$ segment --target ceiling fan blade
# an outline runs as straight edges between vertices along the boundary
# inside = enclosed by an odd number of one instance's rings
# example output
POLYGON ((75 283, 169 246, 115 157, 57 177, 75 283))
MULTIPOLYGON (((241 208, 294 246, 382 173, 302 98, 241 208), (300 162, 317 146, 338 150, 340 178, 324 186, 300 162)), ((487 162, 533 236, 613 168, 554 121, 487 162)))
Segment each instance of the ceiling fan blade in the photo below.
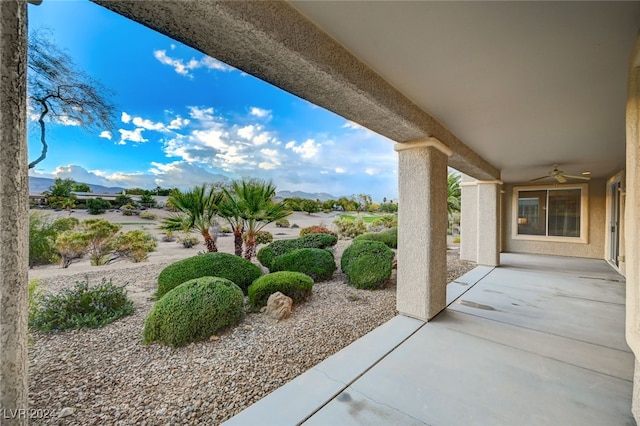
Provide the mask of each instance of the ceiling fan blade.
POLYGON ((563 176, 566 178, 575 179, 583 180, 587 181, 590 180, 590 177, 581 176, 577 176, 564 174, 563 176))
POLYGON ((530 180, 529 182, 533 182, 545 179, 550 178, 550 176, 544 176, 536 178, 530 180))
POLYGON ((559 174, 555 176, 556 180, 560 183, 566 183, 567 181, 567 179, 565 179, 565 176, 561 174, 559 174))

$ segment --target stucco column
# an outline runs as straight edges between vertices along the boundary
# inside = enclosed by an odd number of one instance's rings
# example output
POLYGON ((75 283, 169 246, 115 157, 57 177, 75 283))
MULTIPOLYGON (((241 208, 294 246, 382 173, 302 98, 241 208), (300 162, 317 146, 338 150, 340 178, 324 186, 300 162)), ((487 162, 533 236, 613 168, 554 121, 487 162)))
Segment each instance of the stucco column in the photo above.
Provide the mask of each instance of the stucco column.
MULTIPOLYGON (((640 190, 640 48, 640 38, 636 44, 631 60, 629 71, 628 92, 626 115, 626 173, 625 224, 626 288, 626 334, 627 342, 634 353, 637 360, 640 355, 640 190)), ((637 361, 634 376, 634 390, 632 404, 632 411, 637 423, 640 423, 640 369, 637 361)))
POLYGON ((500 194, 502 181, 477 181, 478 198, 477 231, 477 265, 498 266, 500 259, 500 194))
POLYGON ((27 410, 28 399, 27 350, 28 208, 27 155, 26 137, 26 54, 27 36, 26 1, 2 0, 0 6, 0 96, 2 101, 0 107, 0 389, 0 408, 4 409, 1 421, 2 425, 27 424, 26 412, 8 410, 27 410))
POLYGON ((436 139, 430 138, 425 140, 406 143, 396 144, 395 149, 399 155, 399 201, 398 226, 397 309, 401 314, 427 321, 432 318, 446 306, 446 279, 447 275, 446 254, 447 210, 447 162, 451 151, 436 139))
POLYGON ((469 176, 462 174, 460 186, 461 194, 460 217, 460 259, 462 260, 476 263, 478 252, 478 194, 477 181, 469 176))

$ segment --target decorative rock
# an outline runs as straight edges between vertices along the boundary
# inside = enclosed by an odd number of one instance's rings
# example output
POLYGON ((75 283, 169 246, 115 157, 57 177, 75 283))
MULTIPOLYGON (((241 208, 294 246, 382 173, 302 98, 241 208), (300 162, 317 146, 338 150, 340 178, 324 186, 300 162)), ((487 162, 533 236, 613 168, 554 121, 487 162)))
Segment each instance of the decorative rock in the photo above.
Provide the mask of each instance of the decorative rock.
POLYGON ((277 320, 283 319, 289 317, 291 313, 293 304, 293 300, 289 297, 280 292, 277 292, 269 296, 265 313, 270 317, 277 320))
POLYGON ((220 338, 216 335, 212 335, 209 339, 211 341, 215 341, 219 339, 220 338))
POLYGON ((67 417, 75 413, 75 408, 69 407, 65 407, 59 412, 58 417, 58 418, 62 418, 67 417))

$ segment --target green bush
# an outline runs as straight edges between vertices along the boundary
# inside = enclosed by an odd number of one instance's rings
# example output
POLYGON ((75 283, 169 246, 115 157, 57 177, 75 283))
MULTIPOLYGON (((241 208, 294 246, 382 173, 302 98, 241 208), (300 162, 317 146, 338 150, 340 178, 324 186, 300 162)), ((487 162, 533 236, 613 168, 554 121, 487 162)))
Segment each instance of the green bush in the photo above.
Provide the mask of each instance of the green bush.
POLYGON ((161 271, 158 277, 158 286, 157 297, 162 297, 169 291, 186 281, 207 276, 221 277, 229 280, 236 284, 246 294, 248 288, 255 279, 262 275, 260 268, 244 258, 226 253, 206 253, 178 261, 168 266, 161 271))
POLYGON ((390 248, 397 248, 397 227, 393 227, 379 232, 373 233, 368 233, 360 235, 353 239, 353 242, 364 241, 364 240, 373 241, 378 241, 383 243, 390 248))
POLYGON ((123 316, 133 313, 133 303, 126 295, 125 286, 119 287, 103 278, 101 284, 90 288, 88 279, 80 282, 77 281, 72 289, 63 289, 60 294, 39 297, 38 304, 30 319, 29 326, 36 330, 44 332, 59 331, 71 329, 98 328, 110 323, 123 316))
POLYGON ((49 215, 36 212, 29 214, 29 257, 28 261, 29 267, 40 265, 55 263, 58 258, 57 253, 53 245, 57 234, 51 223, 49 215))
POLYGON ((252 285, 248 288, 248 294, 249 300, 253 308, 260 308, 266 305, 270 295, 279 291, 284 294, 293 299, 294 303, 298 303, 306 300, 311 295, 314 282, 310 277, 303 273, 287 271, 280 271, 261 276, 255 280, 252 285))
POLYGON ((185 248, 191 248, 198 244, 199 244, 199 239, 196 237, 186 232, 183 236, 179 237, 178 243, 183 244, 181 245, 185 248))
POLYGON ((338 230, 338 236, 349 238, 353 238, 366 232, 366 226, 364 222, 361 218, 354 219, 346 218, 340 218, 333 221, 338 230))
POLYGON ((336 236, 338 235, 334 232, 325 227, 317 225, 313 225, 315 226, 306 227, 301 229, 299 233, 300 236, 303 236, 313 234, 317 234, 322 233, 336 236))
POLYGON ((290 251, 303 248, 318 248, 323 249, 333 246, 337 243, 337 239, 335 236, 327 234, 311 234, 296 239, 275 241, 267 246, 260 249, 257 254, 258 259, 262 265, 270 269, 275 258, 290 251))
POLYGON ((288 220, 286 219, 280 219, 275 222, 276 227, 283 228, 289 228, 290 224, 288 220))
POLYGON ((244 296, 242 290, 230 280, 218 277, 205 276, 185 282, 170 291, 156 303, 145 320, 144 331, 144 343, 149 344, 155 342, 175 347, 206 339, 223 329, 235 325, 242 319, 244 312, 244 296))
POLYGON ((40 304, 43 292, 38 279, 34 279, 29 281, 28 286, 28 320, 30 324, 35 318, 37 314, 40 304))
POLYGON ((304 273, 317 282, 331 279, 336 268, 336 264, 332 254, 328 251, 323 249, 309 248, 293 250, 275 258, 270 269, 271 272, 280 271, 291 271, 304 273))
POLYGON ((341 269, 347 276, 347 281, 349 285, 359 289, 375 289, 380 288, 387 282, 391 275, 392 271, 392 263, 394 256, 394 252, 382 242, 365 240, 355 242, 345 249, 341 261, 341 269))
POLYGON ((87 213, 94 215, 101 214, 111 207, 111 204, 107 201, 99 197, 93 199, 87 199, 86 201, 87 213))

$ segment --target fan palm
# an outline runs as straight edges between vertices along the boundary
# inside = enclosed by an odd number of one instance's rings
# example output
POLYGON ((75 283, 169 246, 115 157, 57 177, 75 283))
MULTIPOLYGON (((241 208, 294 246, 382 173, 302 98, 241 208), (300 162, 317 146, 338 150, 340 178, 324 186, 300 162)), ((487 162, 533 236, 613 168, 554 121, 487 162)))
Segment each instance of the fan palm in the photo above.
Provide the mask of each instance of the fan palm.
POLYGON ((244 257, 250 259, 255 256, 256 248, 256 235, 263 227, 272 222, 286 217, 292 213, 285 202, 273 202, 272 198, 275 194, 275 186, 270 182, 256 180, 244 181, 232 183, 233 194, 225 188, 224 192, 228 200, 233 200, 233 217, 240 220, 246 231, 246 235, 244 257))
POLYGON ((204 240, 208 252, 217 252, 216 242, 211 234, 210 229, 215 223, 215 218, 218 211, 218 207, 223 198, 223 193, 217 191, 211 186, 208 190, 205 184, 183 192, 177 189, 173 191, 168 200, 174 208, 180 212, 181 214, 167 218, 163 222, 162 229, 171 230, 181 229, 186 230, 196 229, 200 232, 204 240))
POLYGON ((244 230, 244 221, 240 216, 240 208, 238 204, 239 200, 235 193, 231 193, 225 189, 224 192, 224 198, 222 202, 219 206, 218 215, 226 220, 230 225, 234 235, 234 250, 236 256, 242 256, 243 241, 242 237, 244 230))

